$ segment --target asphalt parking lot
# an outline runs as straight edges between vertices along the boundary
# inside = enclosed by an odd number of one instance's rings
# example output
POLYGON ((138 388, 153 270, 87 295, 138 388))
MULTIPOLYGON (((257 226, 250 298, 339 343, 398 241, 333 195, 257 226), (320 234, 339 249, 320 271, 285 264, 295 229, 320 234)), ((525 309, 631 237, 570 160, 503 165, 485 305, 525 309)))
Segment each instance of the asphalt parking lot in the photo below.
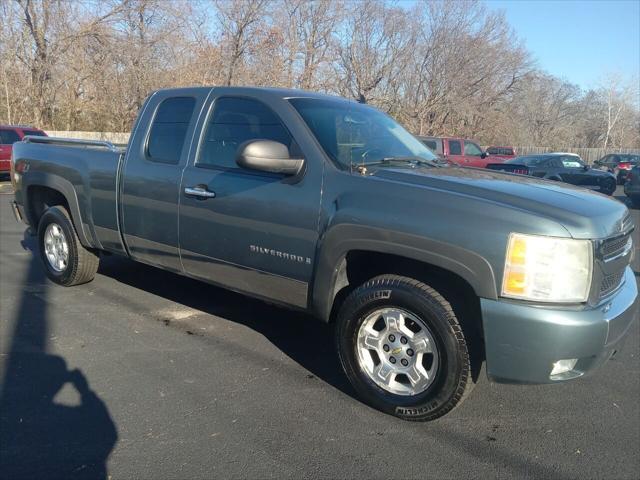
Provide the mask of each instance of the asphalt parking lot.
MULTIPOLYGON (((449 416, 428 424, 407 423, 380 413, 358 402, 342 375, 333 352, 331 328, 292 312, 117 257, 105 257, 93 283, 66 289, 47 281, 34 254, 35 242, 13 218, 9 206, 10 190, 7 184, 0 187, 0 477, 135 478, 334 478, 355 477, 378 478, 637 478, 640 473, 640 340, 636 321, 622 351, 595 374, 571 383, 549 386, 517 386, 490 384, 483 375, 469 400, 449 416)), ((640 255, 637 251, 634 269, 640 272, 640 255)), ((640 225, 640 211, 633 210, 636 225, 640 225)))

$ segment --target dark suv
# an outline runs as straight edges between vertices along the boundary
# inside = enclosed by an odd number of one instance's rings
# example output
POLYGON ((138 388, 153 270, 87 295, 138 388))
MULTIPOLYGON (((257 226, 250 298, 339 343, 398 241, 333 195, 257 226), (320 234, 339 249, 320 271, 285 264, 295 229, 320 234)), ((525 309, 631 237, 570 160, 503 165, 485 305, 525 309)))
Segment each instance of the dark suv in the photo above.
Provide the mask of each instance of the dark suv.
POLYGON ((634 166, 640 164, 640 155, 636 154, 609 154, 594 162, 594 166, 600 168, 605 168, 616 176, 618 185, 624 184, 628 174, 634 166))
POLYGON ((44 131, 28 126, 14 125, 16 126, 6 125, 0 125, 0 175, 8 173, 10 169, 10 162, 12 151, 12 147, 14 143, 20 141, 27 135, 38 136, 47 136, 44 131))
POLYGON ((630 199, 635 207, 640 207, 640 165, 635 165, 631 170, 626 177, 626 182, 624 188, 625 193, 630 199))

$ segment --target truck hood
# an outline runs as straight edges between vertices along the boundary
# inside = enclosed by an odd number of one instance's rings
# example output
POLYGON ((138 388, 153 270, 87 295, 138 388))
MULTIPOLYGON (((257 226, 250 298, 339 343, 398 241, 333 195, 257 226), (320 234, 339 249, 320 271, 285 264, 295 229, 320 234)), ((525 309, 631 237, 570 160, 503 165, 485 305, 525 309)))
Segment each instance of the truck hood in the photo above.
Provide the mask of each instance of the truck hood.
POLYGON ((453 192, 464 196, 492 202, 529 212, 558 222, 565 227, 572 237, 593 239, 610 237, 628 229, 628 210, 622 203, 598 193, 564 183, 476 168, 458 168, 408 167, 388 167, 376 168, 370 171, 373 176, 382 180, 405 183, 426 188, 453 192))

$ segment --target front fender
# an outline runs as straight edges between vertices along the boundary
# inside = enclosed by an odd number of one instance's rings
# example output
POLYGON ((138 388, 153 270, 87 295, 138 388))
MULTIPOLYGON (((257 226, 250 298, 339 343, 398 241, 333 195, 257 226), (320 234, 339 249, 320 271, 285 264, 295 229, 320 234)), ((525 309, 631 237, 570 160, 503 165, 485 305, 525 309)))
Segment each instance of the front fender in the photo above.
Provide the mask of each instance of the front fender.
POLYGON ((320 244, 315 277, 312 290, 311 309, 320 318, 328 322, 332 307, 335 285, 340 266, 347 253, 354 250, 396 255, 445 269, 463 278, 474 290, 479 297, 497 299, 496 283, 493 270, 487 260, 476 253, 466 249, 427 238, 370 226, 347 224, 340 224, 332 227, 326 232, 320 244))

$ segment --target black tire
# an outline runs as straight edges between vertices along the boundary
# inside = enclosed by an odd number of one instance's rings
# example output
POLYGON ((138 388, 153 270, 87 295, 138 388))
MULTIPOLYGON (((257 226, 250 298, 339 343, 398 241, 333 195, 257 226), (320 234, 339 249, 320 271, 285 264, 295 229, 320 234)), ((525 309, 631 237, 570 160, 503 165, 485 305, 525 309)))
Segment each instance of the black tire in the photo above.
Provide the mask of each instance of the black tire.
POLYGON ((99 257, 97 253, 84 247, 80 242, 70 217, 65 208, 60 206, 54 206, 47 209, 40 219, 38 226, 38 243, 41 260, 48 278, 58 284, 65 286, 79 285, 93 280, 99 265, 99 257), (44 239, 47 227, 53 223, 57 224, 63 231, 68 247, 68 260, 66 268, 61 271, 56 271, 46 259, 44 239))
POLYGON ((614 193, 617 187, 617 183, 615 179, 611 178, 608 178, 603 180, 601 188, 602 192, 610 196, 614 193))
POLYGON ((351 293, 340 308, 337 319, 336 336, 337 350, 344 370, 352 385, 365 402, 377 409, 406 420, 417 421, 430 421, 447 414, 464 400, 474 386, 471 370, 471 364, 468 346, 462 329, 450 304, 436 290, 421 282, 410 278, 394 275, 383 275, 371 279, 351 293), (433 382, 426 390, 415 395, 400 395, 392 393, 378 386, 361 367, 356 349, 359 328, 368 315, 379 308, 396 307, 415 314, 426 324, 434 339, 439 352, 439 366, 433 382))

